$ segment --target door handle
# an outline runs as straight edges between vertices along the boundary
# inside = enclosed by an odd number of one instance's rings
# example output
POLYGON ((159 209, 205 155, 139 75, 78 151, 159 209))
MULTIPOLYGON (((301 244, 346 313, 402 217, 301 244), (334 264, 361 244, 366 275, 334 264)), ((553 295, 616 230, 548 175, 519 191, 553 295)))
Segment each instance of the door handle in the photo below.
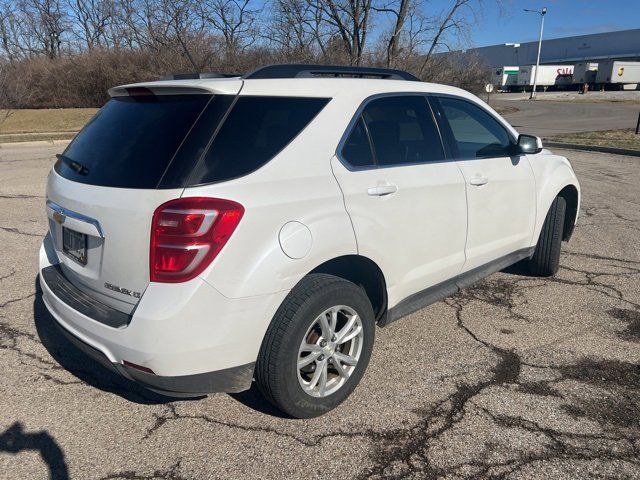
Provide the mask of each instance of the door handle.
POLYGON ((488 177, 480 176, 478 177, 474 177, 468 182, 472 185, 477 186, 481 186, 486 185, 489 181, 488 177))
POLYGON ((397 186, 392 184, 382 185, 368 188, 367 194, 371 196, 383 196, 392 194, 397 192, 398 188, 397 186))

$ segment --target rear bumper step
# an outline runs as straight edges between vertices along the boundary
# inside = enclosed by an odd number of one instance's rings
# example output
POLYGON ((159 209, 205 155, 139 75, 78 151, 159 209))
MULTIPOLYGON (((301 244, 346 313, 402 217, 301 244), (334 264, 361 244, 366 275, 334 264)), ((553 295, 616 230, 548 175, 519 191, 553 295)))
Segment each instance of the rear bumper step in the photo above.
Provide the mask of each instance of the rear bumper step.
POLYGON ((131 315, 119 311, 101 303, 91 297, 79 289, 68 280, 64 275, 59 265, 52 265, 42 269, 41 274, 43 279, 56 297, 75 310, 96 321, 113 328, 119 328, 126 327, 131 322, 131 315))

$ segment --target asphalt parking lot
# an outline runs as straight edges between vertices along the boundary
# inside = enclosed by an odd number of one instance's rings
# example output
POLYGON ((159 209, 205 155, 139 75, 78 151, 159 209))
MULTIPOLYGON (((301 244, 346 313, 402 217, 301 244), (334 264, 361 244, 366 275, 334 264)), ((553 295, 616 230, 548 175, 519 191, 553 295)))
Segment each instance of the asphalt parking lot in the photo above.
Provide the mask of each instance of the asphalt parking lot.
POLYGON ((47 227, 44 212, 44 184, 55 153, 62 150, 62 146, 0 147, 0 470, 1 479, 53 478, 104 479, 297 478, 640 478, 640 158, 566 151, 581 181, 584 197, 579 223, 571 242, 565 246, 557 279, 538 279, 521 276, 516 272, 496 274, 477 285, 378 331, 375 349, 367 374, 353 396, 337 410, 315 420, 281 419, 254 391, 178 402, 150 395, 77 353, 53 328, 36 286, 36 254, 47 227))
POLYGON ((598 93, 592 93, 579 101, 527 100, 517 100, 509 99, 522 94, 502 94, 494 95, 491 100, 491 106, 514 107, 519 111, 503 115, 520 133, 533 134, 544 138, 562 134, 588 131, 622 129, 628 129, 635 128, 640 110, 640 97, 634 92, 606 92, 609 93, 625 93, 634 94, 631 100, 606 102, 602 97, 590 101, 598 93))

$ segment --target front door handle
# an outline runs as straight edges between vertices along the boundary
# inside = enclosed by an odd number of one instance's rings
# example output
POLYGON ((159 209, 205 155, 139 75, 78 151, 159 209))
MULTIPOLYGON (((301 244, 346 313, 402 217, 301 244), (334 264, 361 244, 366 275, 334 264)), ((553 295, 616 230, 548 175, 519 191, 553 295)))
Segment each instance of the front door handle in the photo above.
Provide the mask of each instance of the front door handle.
POLYGON ((383 196, 392 194, 397 192, 398 188, 397 186, 392 184, 386 185, 380 185, 375 187, 371 187, 367 189, 367 194, 371 196, 383 196))
POLYGON ((490 180, 486 177, 482 176, 472 178, 469 182, 470 184, 476 186, 481 186, 486 185, 489 181, 490 180))

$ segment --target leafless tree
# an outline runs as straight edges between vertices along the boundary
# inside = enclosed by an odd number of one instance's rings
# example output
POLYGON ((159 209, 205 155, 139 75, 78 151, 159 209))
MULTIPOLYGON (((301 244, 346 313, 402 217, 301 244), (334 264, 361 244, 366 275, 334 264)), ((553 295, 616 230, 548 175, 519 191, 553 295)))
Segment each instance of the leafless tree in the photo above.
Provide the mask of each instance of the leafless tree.
POLYGON ((232 56, 243 51, 254 43, 258 37, 256 17, 259 12, 255 0, 200 0, 198 11, 202 19, 213 28, 213 33, 221 35, 224 39, 227 56, 232 56))
POLYGON ((334 28, 341 39, 344 49, 348 55, 350 64, 358 66, 361 64, 366 45, 367 37, 369 32, 372 9, 372 0, 322 0, 317 3, 326 15, 326 21, 334 28))
POLYGON ((108 38, 107 33, 109 25, 114 20, 115 8, 115 0, 67 0, 68 4, 69 14, 72 26, 71 30, 74 36, 78 38, 88 50, 98 47, 108 46, 108 38))
POLYGON ((443 13, 436 21, 436 25, 435 32, 430 43, 430 46, 424 58, 418 74, 423 75, 424 71, 428 64, 435 50, 439 47, 446 44, 447 39, 449 35, 459 36, 465 33, 465 30, 469 27, 469 23, 462 13, 466 8, 471 15, 475 16, 476 12, 473 8, 479 6, 480 0, 453 0, 450 8, 443 13))
POLYGON ((386 3, 381 6, 373 6, 374 10, 379 13, 390 13, 393 17, 393 27, 390 34, 386 49, 386 65, 390 67, 399 52, 401 36, 405 28, 405 22, 410 9, 416 2, 416 0, 395 0, 390 2, 386 3))
POLYGON ((59 57, 62 51, 63 39, 63 35, 68 29, 66 12, 61 0, 22 0, 17 3, 17 9, 21 17, 22 34, 27 42, 27 49, 33 53, 44 53, 50 58, 54 58, 59 57))

